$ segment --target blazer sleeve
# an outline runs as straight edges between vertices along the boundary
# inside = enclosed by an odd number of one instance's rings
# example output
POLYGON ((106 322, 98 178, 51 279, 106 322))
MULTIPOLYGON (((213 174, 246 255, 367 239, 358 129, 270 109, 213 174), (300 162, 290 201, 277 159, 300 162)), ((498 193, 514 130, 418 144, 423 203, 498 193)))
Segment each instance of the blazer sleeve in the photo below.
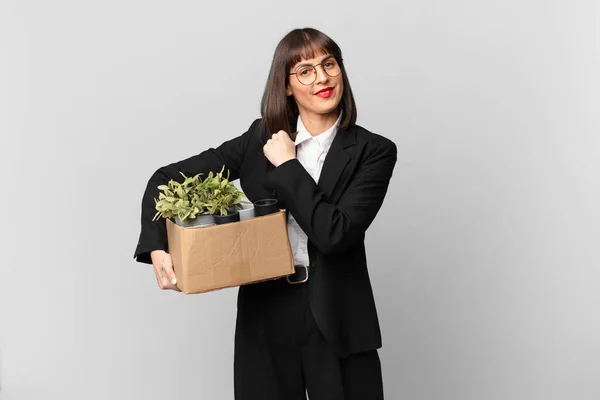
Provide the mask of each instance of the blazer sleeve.
POLYGON ((269 179, 308 238, 322 254, 343 253, 358 240, 362 237, 374 219, 384 200, 397 158, 397 149, 395 143, 380 136, 383 140, 371 144, 370 148, 358 167, 350 183, 337 204, 329 203, 313 179, 297 159, 290 160, 273 169, 270 173, 269 179))
POLYGON ((163 250, 168 251, 168 246, 165 220, 161 218, 155 221, 151 221, 156 213, 154 198, 157 198, 159 193, 158 186, 165 184, 172 179, 182 183, 184 179, 180 173, 181 172, 187 176, 192 176, 199 173, 219 172, 224 165, 225 171, 230 170, 230 180, 238 179, 245 153, 252 134, 261 120, 257 119, 253 122, 248 131, 237 137, 223 143, 216 148, 210 148, 192 157, 162 167, 155 171, 148 181, 142 198, 141 209, 141 230, 133 258, 139 262, 151 264, 150 252, 154 250, 163 250))

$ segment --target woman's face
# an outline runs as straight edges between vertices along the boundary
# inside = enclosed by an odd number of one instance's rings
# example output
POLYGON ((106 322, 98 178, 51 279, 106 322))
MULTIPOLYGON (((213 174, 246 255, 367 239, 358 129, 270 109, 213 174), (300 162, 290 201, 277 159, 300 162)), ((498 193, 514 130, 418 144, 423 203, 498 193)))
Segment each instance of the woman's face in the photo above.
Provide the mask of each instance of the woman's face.
POLYGON ((286 89, 286 94, 293 97, 298 107, 301 116, 318 119, 326 116, 337 115, 337 109, 342 97, 343 91, 343 82, 338 63, 331 54, 325 54, 309 59, 303 59, 291 68, 289 72, 298 74, 289 76, 289 83, 286 89), (324 72, 326 71, 333 75, 338 71, 338 75, 333 77, 324 72), (301 83, 298 78, 302 79, 306 84, 301 83), (313 69, 311 66, 318 65, 313 69), (308 83, 313 80, 314 78, 314 82, 308 83))

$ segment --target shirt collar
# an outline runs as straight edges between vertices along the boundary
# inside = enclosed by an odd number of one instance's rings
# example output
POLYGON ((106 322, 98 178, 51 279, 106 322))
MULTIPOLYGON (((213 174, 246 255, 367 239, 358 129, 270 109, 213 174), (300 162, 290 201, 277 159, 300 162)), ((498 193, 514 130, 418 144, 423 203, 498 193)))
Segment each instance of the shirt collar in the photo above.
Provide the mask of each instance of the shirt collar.
POLYGON ((332 127, 321 133, 313 137, 307 130, 303 124, 300 115, 298 115, 297 128, 297 135, 295 141, 295 145, 297 146, 301 143, 309 139, 314 138, 318 142, 320 146, 323 150, 328 151, 333 141, 338 130, 339 125, 342 117, 342 111, 338 117, 338 118, 332 127))

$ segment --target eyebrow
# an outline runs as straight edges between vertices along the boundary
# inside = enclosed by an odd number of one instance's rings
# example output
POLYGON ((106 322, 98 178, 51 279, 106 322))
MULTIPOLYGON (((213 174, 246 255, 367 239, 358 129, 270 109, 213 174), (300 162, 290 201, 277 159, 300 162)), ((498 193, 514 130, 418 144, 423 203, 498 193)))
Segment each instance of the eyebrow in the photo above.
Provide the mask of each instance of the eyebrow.
MULTIPOLYGON (((302 63, 298 65, 293 69, 295 70, 301 67, 306 66, 313 66, 313 64, 309 63, 302 63)), ((324 62, 326 60, 335 56, 331 54, 326 56, 322 59, 321 60, 319 64, 324 62)))

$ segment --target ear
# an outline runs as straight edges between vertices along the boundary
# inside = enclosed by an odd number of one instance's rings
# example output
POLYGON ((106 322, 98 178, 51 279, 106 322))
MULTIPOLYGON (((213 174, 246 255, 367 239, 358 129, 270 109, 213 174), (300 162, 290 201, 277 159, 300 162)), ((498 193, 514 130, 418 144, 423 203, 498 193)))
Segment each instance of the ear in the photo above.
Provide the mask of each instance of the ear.
POLYGON ((288 96, 288 97, 292 95, 292 93, 289 83, 286 87, 286 96, 288 96))

